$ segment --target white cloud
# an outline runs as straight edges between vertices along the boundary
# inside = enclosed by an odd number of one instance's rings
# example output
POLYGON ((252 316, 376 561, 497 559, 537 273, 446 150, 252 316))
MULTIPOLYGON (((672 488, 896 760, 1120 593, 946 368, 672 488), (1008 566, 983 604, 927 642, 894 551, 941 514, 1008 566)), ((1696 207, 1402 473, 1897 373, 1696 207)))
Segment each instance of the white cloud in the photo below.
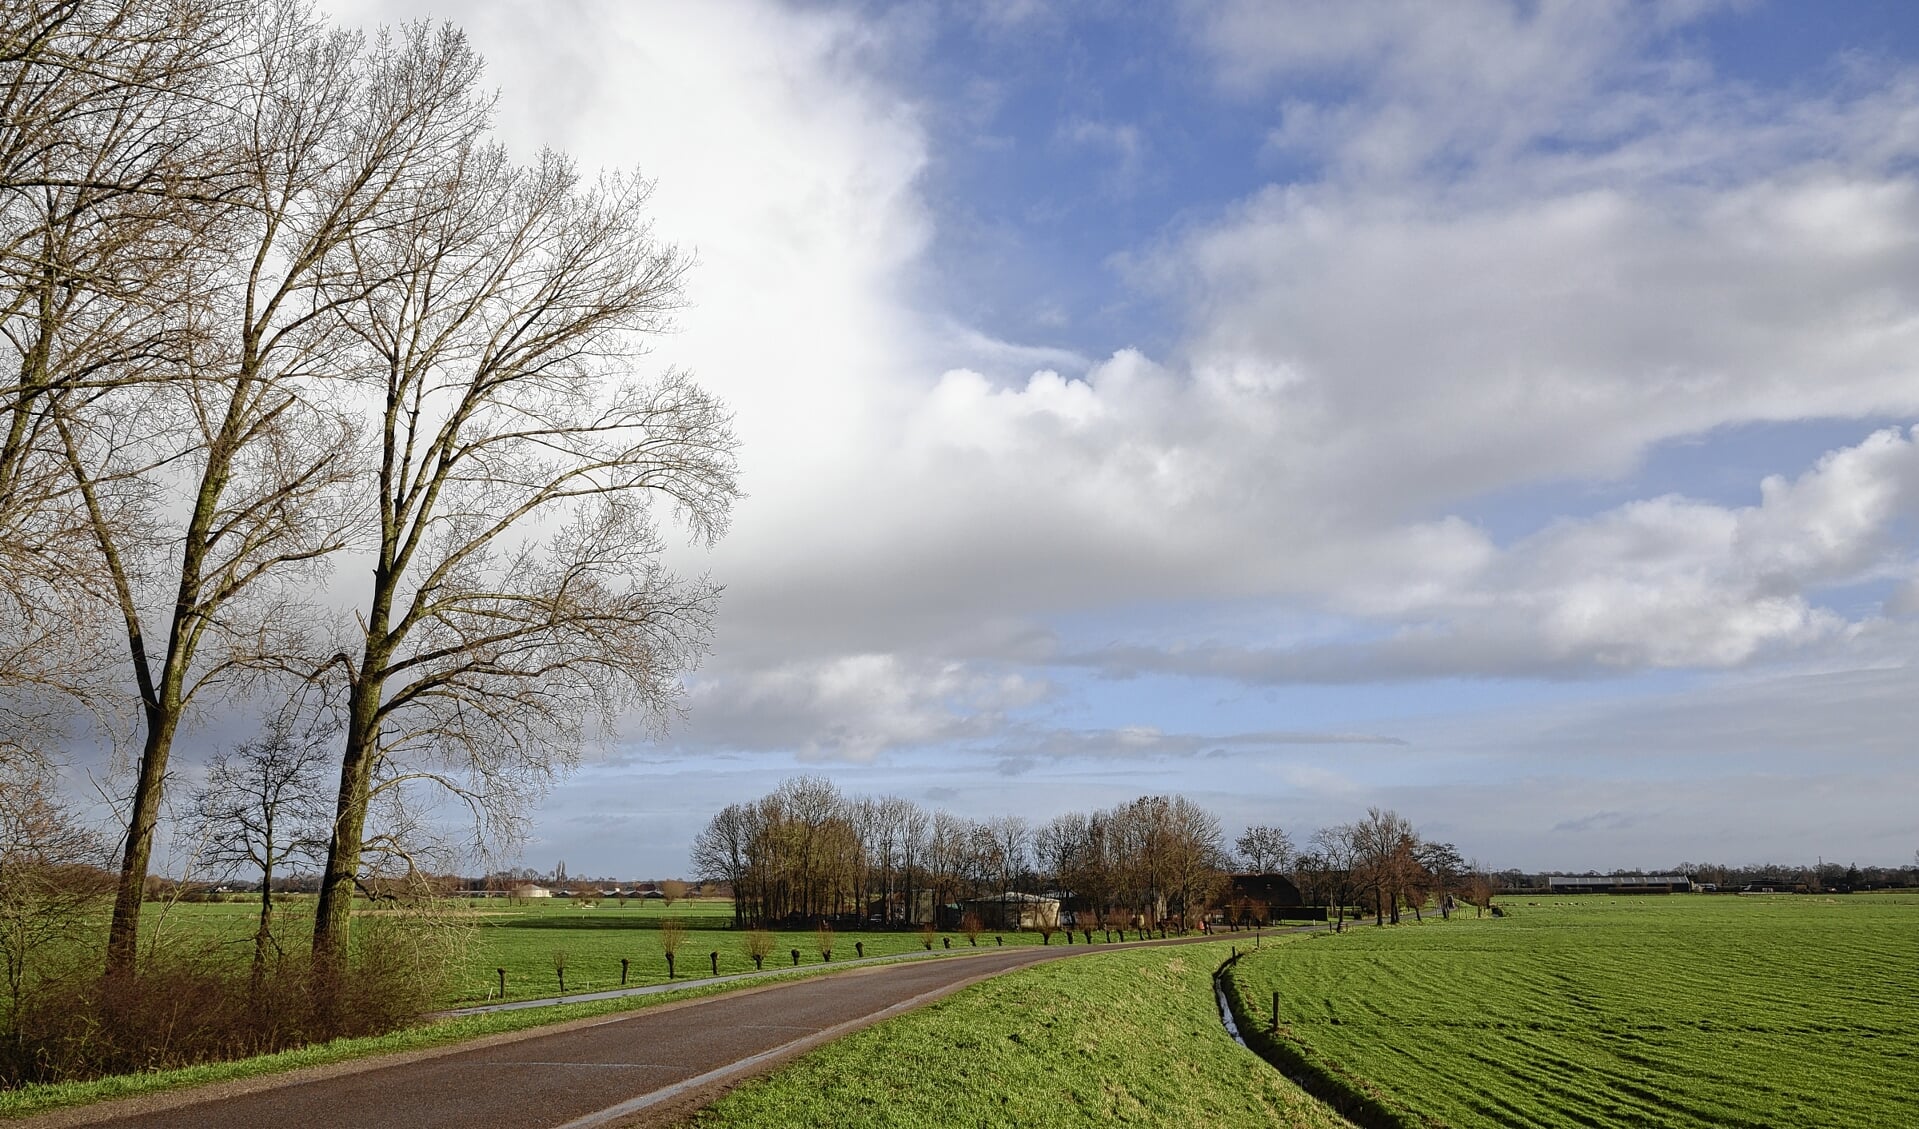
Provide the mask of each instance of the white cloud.
MULTIPOLYGON (((1311 172, 1215 211, 1170 218, 1162 241, 1123 256, 1131 279, 1184 311, 1184 336, 1160 357, 1115 340, 1104 360, 992 336, 954 321, 922 259, 935 223, 926 112, 904 88, 929 32, 914 11, 872 25, 843 10, 736 1, 656 8, 488 0, 459 13, 494 68, 509 138, 656 174, 660 233, 698 250, 689 311, 654 359, 684 365, 738 408, 747 498, 717 553, 680 557, 728 585, 714 660, 694 684, 680 747, 880 765, 918 749, 960 747, 1032 778, 1136 751, 1186 764, 1212 748, 1251 756, 1255 744, 1116 713, 1035 720, 1035 707, 1064 692, 1048 664, 1205 674, 1256 683, 1472 676, 1571 677, 1648 668, 1736 668, 1809 651, 1852 663, 1886 628, 1820 606, 1822 587, 1911 576, 1914 439, 1884 431, 1732 507, 1652 484, 1638 501, 1553 522, 1504 544, 1463 516, 1488 495, 1632 474, 1653 445, 1752 421, 1919 418, 1919 78, 1857 64, 1820 93, 1759 91, 1722 81, 1664 30, 1696 10, 1601 3, 1274 7, 1251 0, 1188 9, 1229 97, 1274 104, 1267 157, 1311 172), (1068 655, 1052 635, 1063 619, 1224 602, 1336 620, 1331 637, 1285 650, 1148 625, 1122 631, 1129 644, 1068 655)), ((1124 123, 1090 115, 1063 123, 1058 139, 1141 163, 1146 143, 1124 123)), ((1556 797, 1538 832, 1630 806, 1605 795, 1556 797)), ((1275 789, 1334 780, 1343 798, 1368 783, 1304 761, 1274 772, 1275 789)), ((981 14, 1007 27, 1049 17, 1044 6, 1007 2, 981 14)), ((1006 91, 980 79, 977 112, 1000 112, 1006 91)), ((1910 580, 1887 608, 1919 608, 1910 580)))
POLYGON ((1860 627, 1814 602, 1819 588, 1912 575, 1915 562, 1898 537, 1901 525, 1919 515, 1919 438, 1887 428, 1852 447, 1830 452, 1795 480, 1774 476, 1759 484, 1759 504, 1733 508, 1671 496, 1633 502, 1585 519, 1563 519, 1498 551, 1482 538, 1455 568, 1427 570, 1415 585, 1395 576, 1354 577, 1329 603, 1391 633, 1382 640, 1318 642, 1280 650, 1219 643, 1163 647, 1132 645, 1096 649, 1069 659, 1118 673, 1182 672, 1258 683, 1348 681, 1457 675, 1573 677, 1646 668, 1720 668, 1847 637, 1860 627))

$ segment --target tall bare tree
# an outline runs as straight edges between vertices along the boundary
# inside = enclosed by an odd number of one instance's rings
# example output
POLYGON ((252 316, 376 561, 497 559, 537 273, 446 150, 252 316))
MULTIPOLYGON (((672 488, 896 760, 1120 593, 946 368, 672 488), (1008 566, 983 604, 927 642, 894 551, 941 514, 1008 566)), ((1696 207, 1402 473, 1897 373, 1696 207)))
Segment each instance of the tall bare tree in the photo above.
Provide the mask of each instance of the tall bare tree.
POLYGON ((1272 873, 1282 871, 1288 867, 1294 854, 1294 846, 1283 829, 1269 825, 1249 826, 1235 843, 1241 862, 1251 871, 1257 873, 1272 873))
POLYGON ((487 105, 471 93, 480 63, 455 31, 418 28, 372 41, 318 27, 299 0, 282 0, 248 17, 249 48, 242 56, 228 113, 207 124, 222 141, 231 178, 221 214, 177 304, 189 323, 181 371, 172 379, 115 391, 55 420, 125 632, 143 730, 108 952, 109 974, 131 972, 141 899, 171 746, 193 700, 261 663, 286 665, 306 648, 300 633, 305 588, 292 584, 345 542, 355 516, 337 489, 354 475, 357 436, 328 381, 343 362, 337 308, 362 298, 371 281, 332 279, 336 251, 349 240, 391 225, 404 188, 486 125, 487 105))
POLYGON ((75 494, 55 420, 60 401, 171 373, 181 345, 180 273, 210 213, 206 198, 223 184, 206 122, 230 62, 244 5, 233 0, 22 0, 0 8, 0 755, 5 755, 78 699, 112 713, 101 676, 112 660, 111 637, 96 629, 103 622, 89 524, 75 494))
POLYGON ((419 784, 447 790, 469 804, 483 833, 511 835, 523 802, 574 757, 588 722, 633 709, 660 723, 676 708, 680 676, 703 652, 719 590, 708 581, 679 579, 663 567, 655 501, 671 505, 696 540, 709 543, 724 531, 736 487, 730 418, 720 403, 677 372, 646 381, 631 374, 644 342, 679 304, 684 258, 652 237, 645 210, 650 185, 628 176, 583 183, 567 161, 551 153, 525 168, 495 148, 471 141, 435 159, 432 181, 415 186, 390 224, 343 239, 331 257, 334 277, 354 295, 338 306, 340 328, 357 338, 357 390, 379 421, 366 507, 374 514, 370 591, 339 658, 349 690, 341 778, 313 945, 322 962, 343 951, 370 803, 379 791, 419 784))

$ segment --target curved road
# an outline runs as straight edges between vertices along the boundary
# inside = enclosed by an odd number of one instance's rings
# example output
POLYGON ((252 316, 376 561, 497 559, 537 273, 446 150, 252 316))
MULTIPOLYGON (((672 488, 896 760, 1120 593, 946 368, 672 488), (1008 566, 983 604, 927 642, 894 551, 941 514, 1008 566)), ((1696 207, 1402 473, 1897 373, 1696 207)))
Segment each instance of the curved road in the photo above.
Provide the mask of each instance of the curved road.
MULTIPOLYGON (((352 1126, 367 1129, 563 1129, 664 1123, 707 1103, 725 1089, 821 1044, 1013 968, 1119 948, 1115 945, 1001 948, 963 956, 881 965, 491 1038, 461 1045, 59 1111, 13 1124, 28 1129, 93 1125, 155 1129, 236 1129, 352 1126)), ((1228 939, 1217 935, 1144 942, 1149 945, 1171 945, 1228 939)))

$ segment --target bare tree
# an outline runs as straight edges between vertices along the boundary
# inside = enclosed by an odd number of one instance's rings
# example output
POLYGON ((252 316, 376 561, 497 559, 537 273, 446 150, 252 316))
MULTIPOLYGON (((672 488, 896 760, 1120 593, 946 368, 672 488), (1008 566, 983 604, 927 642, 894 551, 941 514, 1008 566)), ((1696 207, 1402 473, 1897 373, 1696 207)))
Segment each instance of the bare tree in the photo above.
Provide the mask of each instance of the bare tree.
MULTIPOLYGON (((469 805, 480 835, 512 835, 524 801, 573 760, 590 718, 610 719, 632 706, 661 724, 676 705, 680 674, 702 654, 719 594, 712 583, 679 579, 662 568, 653 500, 671 503, 695 538, 709 543, 724 530, 735 489, 732 435, 724 408, 679 373, 644 382, 626 375, 642 339, 678 305, 684 260, 652 238, 645 217, 648 184, 620 176, 583 186, 568 162, 549 154, 531 168, 514 165, 502 151, 470 142, 441 160, 387 227, 343 241, 333 259, 340 278, 371 281, 339 323, 358 339, 359 390, 380 417, 368 508, 376 515, 371 590, 340 656, 348 690, 345 744, 333 831, 317 914, 314 955, 324 962, 343 949, 367 812, 381 765, 398 766, 386 786, 422 782, 449 790, 469 805)), ((471 100, 470 74, 456 95, 471 100)))
POLYGON ((224 142, 231 188, 188 290, 178 296, 189 343, 178 378, 122 388, 55 419, 124 630, 144 728, 108 952, 109 973, 131 972, 143 884, 174 736, 193 700, 257 664, 301 665, 304 586, 283 588, 344 543, 355 516, 336 488, 353 477, 356 437, 340 397, 323 384, 346 359, 335 314, 362 297, 369 280, 332 278, 339 249, 370 229, 389 227, 404 183, 486 123, 486 106, 470 94, 479 64, 455 32, 417 29, 367 45, 356 35, 322 32, 299 0, 281 0, 248 17, 249 46, 233 79, 240 93, 227 115, 207 126, 224 142))
POLYGON ((1365 817, 1348 827, 1356 872, 1361 886, 1373 896, 1376 924, 1384 925, 1389 915, 1394 924, 1399 920, 1400 898, 1418 877, 1418 864, 1414 853, 1418 840, 1410 822, 1393 811, 1369 808, 1365 817))
POLYGON ((1318 865, 1318 883, 1326 893, 1335 912, 1335 929, 1343 930, 1345 910, 1353 895, 1356 879, 1356 836, 1352 825, 1343 824, 1320 828, 1314 834, 1315 859, 1318 865))
POLYGON ((41 960, 46 951, 69 941, 79 925, 93 919, 111 882, 95 865, 105 856, 97 836, 75 820, 56 797, 52 772, 44 766, 25 762, 0 767, 0 972, 4 972, 7 1008, 0 1034, 16 1032, 22 1007, 45 973, 41 960))
POLYGON ((1019 890, 1021 884, 1020 879, 1030 867, 1032 832, 1027 819, 1014 815, 1002 815, 991 818, 985 825, 991 837, 999 872, 997 886, 1000 893, 1019 890))
POLYGON ((181 0, 161 5, 132 0, 21 0, 0 10, 0 325, 0 756, 19 755, 78 702, 109 724, 124 713, 112 695, 113 638, 99 603, 103 592, 89 522, 69 474, 57 416, 109 388, 172 376, 183 342, 182 272, 209 217, 220 210, 206 204, 224 172, 204 111, 224 76, 242 5, 234 0, 181 0))
POLYGON ((749 804, 731 804, 714 815, 695 840, 691 854, 692 867, 700 880, 725 882, 733 888, 734 926, 740 929, 748 924, 748 907, 753 897, 753 890, 749 887, 751 850, 757 827, 757 806, 749 804))
POLYGON ((297 858, 315 859, 323 848, 326 807, 322 785, 324 770, 331 762, 332 731, 322 727, 299 731, 295 717, 290 712, 275 718, 261 737, 215 755, 208 765, 207 777, 194 796, 184 830, 199 844, 198 862, 222 878, 245 868, 259 875, 260 909, 255 935, 251 982, 257 992, 270 958, 282 951, 273 929, 273 883, 279 867, 297 858))
POLYGON ((1281 828, 1268 825, 1249 826, 1235 842, 1242 863, 1251 871, 1257 873, 1273 873, 1283 871, 1290 863, 1295 853, 1291 840, 1281 828))

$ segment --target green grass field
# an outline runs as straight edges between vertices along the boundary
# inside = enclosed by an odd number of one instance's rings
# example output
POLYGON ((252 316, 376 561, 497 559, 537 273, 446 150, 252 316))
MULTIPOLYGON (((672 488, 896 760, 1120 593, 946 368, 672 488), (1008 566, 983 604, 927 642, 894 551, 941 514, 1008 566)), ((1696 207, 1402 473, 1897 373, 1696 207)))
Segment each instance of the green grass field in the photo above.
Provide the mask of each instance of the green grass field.
MULTIPOLYGON (((730 929, 732 906, 725 900, 686 900, 668 909, 655 902, 632 900, 623 907, 610 901, 586 909, 567 899, 509 901, 502 899, 461 904, 458 916, 472 926, 462 969, 444 1002, 450 1007, 500 1000, 497 969, 506 968, 506 1001, 548 997, 559 994, 555 955, 564 953, 567 996, 621 987, 620 958, 629 960, 627 986, 644 986, 668 981, 659 925, 669 917, 687 925, 686 939, 675 960, 679 979, 712 976, 712 953, 718 952, 718 971, 722 976, 756 971, 750 957, 741 949, 744 933, 730 929)), ((163 922, 150 912, 147 926, 195 936, 233 938, 236 960, 248 959, 258 903, 233 902, 172 905, 163 922)), ((924 954, 923 939, 917 932, 872 931, 839 933, 833 943, 833 963, 856 958, 862 945, 866 957, 924 954)), ((799 949, 801 965, 818 965, 822 960, 815 931, 776 932, 774 952, 765 959, 765 971, 793 967, 792 950, 799 949)), ((311 905, 295 899, 288 904, 281 932, 288 948, 305 945, 311 905)), ((1030 945, 1043 943, 1037 933, 983 933, 979 946, 1030 945)), ((963 934, 944 931, 932 940, 934 952, 971 949, 963 934)))
POLYGON ((1343 1090, 1372 1094, 1382 1122, 1430 1126, 1842 1127, 1919 1126, 1919 896, 1862 895, 1849 897, 1544 898, 1507 902, 1510 916, 1378 930, 1366 927, 1266 951, 1242 961, 1231 978, 1243 1014, 1268 1021, 1273 991, 1280 992, 1280 1050, 1343 1090))
POLYGON ((1345 1124, 1278 1072, 1232 1041, 1220 1023, 1209 976, 1230 951, 1229 942, 1092 955, 1005 975, 818 1049, 773 1075, 745 1084, 698 1115, 692 1124, 708 1129, 736 1126, 1046 1126, 1154 1125, 1331 1127, 1345 1124))
MULTIPOLYGON (((462 978, 452 1003, 471 1003, 497 997, 497 968, 507 968, 507 1000, 555 995, 558 986, 553 957, 565 952, 567 994, 619 988, 621 957, 630 960, 628 986, 666 982, 666 966, 658 928, 659 908, 637 906, 583 909, 564 904, 514 907, 476 922, 467 963, 472 972, 462 978)), ((729 929, 689 928, 683 947, 675 959, 681 978, 704 977, 714 973, 710 954, 717 952, 720 975, 754 972, 753 961, 742 951, 743 932, 729 929)), ((926 952, 918 933, 888 931, 840 932, 832 942, 834 963, 856 958, 860 944, 866 957, 907 955, 926 952)), ((802 966, 821 963, 818 938, 813 930, 774 933, 774 953, 765 959, 766 970, 792 967, 792 950, 798 949, 802 966)), ((965 936, 949 932, 935 936, 933 951, 971 949, 965 936)), ((687 910, 706 915, 688 924, 723 925, 730 922, 730 906, 720 902, 718 911, 687 910)), ((1040 944, 1034 933, 1001 932, 1005 946, 1040 944)), ((978 939, 980 946, 994 947, 996 933, 986 933, 978 939)))

